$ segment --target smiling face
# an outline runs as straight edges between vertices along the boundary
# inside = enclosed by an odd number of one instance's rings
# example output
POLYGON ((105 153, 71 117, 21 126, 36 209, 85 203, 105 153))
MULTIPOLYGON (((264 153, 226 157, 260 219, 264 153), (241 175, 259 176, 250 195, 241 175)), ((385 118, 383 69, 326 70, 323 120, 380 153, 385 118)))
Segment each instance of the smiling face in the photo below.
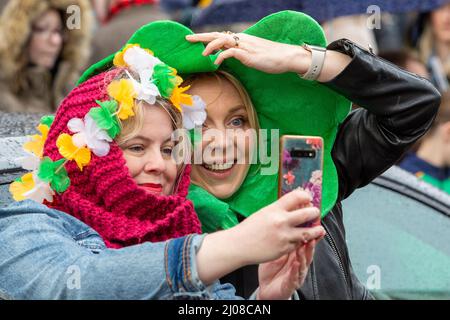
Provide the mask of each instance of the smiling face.
POLYGON ((254 137, 250 134, 252 127, 257 126, 255 113, 249 115, 245 94, 239 91, 233 83, 222 75, 218 73, 219 78, 211 74, 194 79, 189 94, 199 95, 207 105, 207 118, 204 124, 201 145, 203 153, 201 164, 194 163, 192 167, 191 179, 193 183, 202 187, 219 199, 225 199, 230 197, 239 189, 247 174, 251 157, 251 148, 256 142, 254 137))
POLYGON ((55 10, 48 10, 39 18, 36 21, 33 25, 29 47, 29 58, 31 63, 49 69, 53 68, 62 50, 64 39, 64 33, 62 20, 60 14, 55 10))
POLYGON ((125 122, 121 135, 117 141, 123 152, 126 164, 132 177, 140 187, 151 193, 161 195, 171 195, 174 191, 175 184, 178 174, 178 169, 174 159, 172 157, 172 151, 175 145, 171 139, 174 128, 174 124, 167 111, 160 106, 152 106, 142 102, 139 107, 142 116, 130 118, 141 120, 134 120, 142 123, 134 124, 133 132, 129 132, 130 130, 125 122))

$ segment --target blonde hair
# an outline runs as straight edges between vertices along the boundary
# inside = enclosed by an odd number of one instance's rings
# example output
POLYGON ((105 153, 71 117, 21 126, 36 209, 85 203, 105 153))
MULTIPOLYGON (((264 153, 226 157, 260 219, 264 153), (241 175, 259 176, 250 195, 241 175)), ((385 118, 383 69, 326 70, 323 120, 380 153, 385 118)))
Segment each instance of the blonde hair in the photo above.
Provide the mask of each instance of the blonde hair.
MULTIPOLYGON (((435 41, 433 32, 430 21, 426 24, 421 37, 418 42, 417 49, 420 60, 426 65, 428 65, 428 61, 431 55, 433 54, 434 44, 435 41)), ((450 63, 448 58, 446 61, 441 61, 445 73, 447 77, 450 77, 450 63)))
MULTIPOLYGON (((120 146, 137 136, 143 127, 146 104, 141 101, 136 100, 134 110, 135 115, 132 117, 130 117, 126 120, 120 122, 121 128, 121 132, 115 139, 118 145, 120 146)), ((183 128, 182 121, 182 115, 171 103, 166 100, 161 98, 157 98, 156 101, 155 106, 158 106, 164 109, 172 120, 172 128, 175 130, 183 128)))

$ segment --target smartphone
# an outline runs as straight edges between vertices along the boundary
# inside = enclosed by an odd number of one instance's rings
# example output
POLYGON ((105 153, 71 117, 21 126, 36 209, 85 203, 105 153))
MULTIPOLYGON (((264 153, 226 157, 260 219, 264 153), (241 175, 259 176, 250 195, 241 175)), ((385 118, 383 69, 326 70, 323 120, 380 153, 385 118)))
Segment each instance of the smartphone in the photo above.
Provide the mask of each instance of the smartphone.
MULTIPOLYGON (((313 198, 312 205, 321 211, 322 197, 322 183, 323 161, 323 139, 318 136, 305 136, 285 135, 281 137, 280 150, 279 176, 278 195, 280 197, 289 192, 298 188, 305 190, 310 192, 313 198)), ((300 227, 312 227, 320 224, 320 218, 316 219, 299 226, 300 227)))

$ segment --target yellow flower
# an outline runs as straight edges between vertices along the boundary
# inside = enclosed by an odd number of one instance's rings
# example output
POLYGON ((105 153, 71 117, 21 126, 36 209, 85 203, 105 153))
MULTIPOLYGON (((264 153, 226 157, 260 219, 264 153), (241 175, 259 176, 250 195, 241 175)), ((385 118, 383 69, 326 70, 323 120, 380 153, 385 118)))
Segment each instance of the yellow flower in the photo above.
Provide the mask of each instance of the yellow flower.
POLYGON ((134 110, 133 112, 134 102, 134 98, 136 98, 136 93, 132 81, 128 79, 122 79, 119 81, 114 81, 110 83, 107 90, 109 95, 115 100, 119 103, 118 117, 122 120, 126 120, 130 116, 134 116, 134 110))
POLYGON ((23 195, 33 189, 35 186, 35 184, 32 173, 28 173, 23 176, 22 175, 21 181, 16 181, 12 183, 11 184, 9 190, 13 197, 15 201, 21 201, 26 199, 27 198, 23 195))
POLYGON ((183 81, 183 79, 179 76, 177 74, 177 70, 175 68, 169 67, 169 69, 173 72, 169 74, 176 77, 175 78, 175 86, 177 87, 181 85, 183 81))
POLYGON ((58 138, 56 144, 58 148, 59 152, 65 159, 70 160, 75 160, 80 170, 82 171, 84 166, 88 165, 91 159, 91 153, 89 149, 85 147, 79 148, 73 143, 72 136, 65 134, 61 134, 58 138))
POLYGON ((49 129, 49 127, 43 124, 39 124, 37 128, 41 133, 41 135, 33 135, 31 141, 27 142, 23 145, 24 149, 32 153, 37 156, 37 157, 42 158, 44 146, 46 140, 48 135, 49 129))
POLYGON ((177 87, 179 86, 175 87, 170 98, 170 100, 175 107, 181 112, 182 111, 181 107, 181 103, 188 106, 192 106, 193 102, 192 96, 183 92, 187 91, 190 87, 191 86, 183 87, 177 87))
MULTIPOLYGON (((114 57, 113 64, 117 67, 126 67, 127 65, 124 60, 124 55, 127 50, 132 47, 140 47, 140 45, 138 44, 127 44, 124 49, 118 52, 114 57)), ((144 48, 145 51, 151 55, 155 55, 154 54, 151 50, 147 49, 144 48)))
POLYGON ((131 47, 136 46, 136 44, 127 44, 124 49, 116 53, 116 54, 113 61, 114 66, 119 67, 125 67, 127 66, 123 58, 126 51, 128 49, 131 47))

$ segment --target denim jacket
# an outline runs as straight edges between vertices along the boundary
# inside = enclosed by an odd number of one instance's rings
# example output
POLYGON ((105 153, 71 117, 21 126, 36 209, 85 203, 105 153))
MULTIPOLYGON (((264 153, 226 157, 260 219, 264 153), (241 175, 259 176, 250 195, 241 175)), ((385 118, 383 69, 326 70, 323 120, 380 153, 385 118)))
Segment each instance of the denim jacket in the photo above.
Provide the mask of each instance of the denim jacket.
POLYGON ((120 249, 108 249, 97 232, 82 222, 69 215, 29 200, 25 200, 0 210, 0 299, 242 299, 235 295, 235 288, 229 284, 222 285, 218 281, 206 287, 199 278, 196 266, 196 253, 201 245, 204 235, 192 235, 157 243, 145 243, 120 249))

